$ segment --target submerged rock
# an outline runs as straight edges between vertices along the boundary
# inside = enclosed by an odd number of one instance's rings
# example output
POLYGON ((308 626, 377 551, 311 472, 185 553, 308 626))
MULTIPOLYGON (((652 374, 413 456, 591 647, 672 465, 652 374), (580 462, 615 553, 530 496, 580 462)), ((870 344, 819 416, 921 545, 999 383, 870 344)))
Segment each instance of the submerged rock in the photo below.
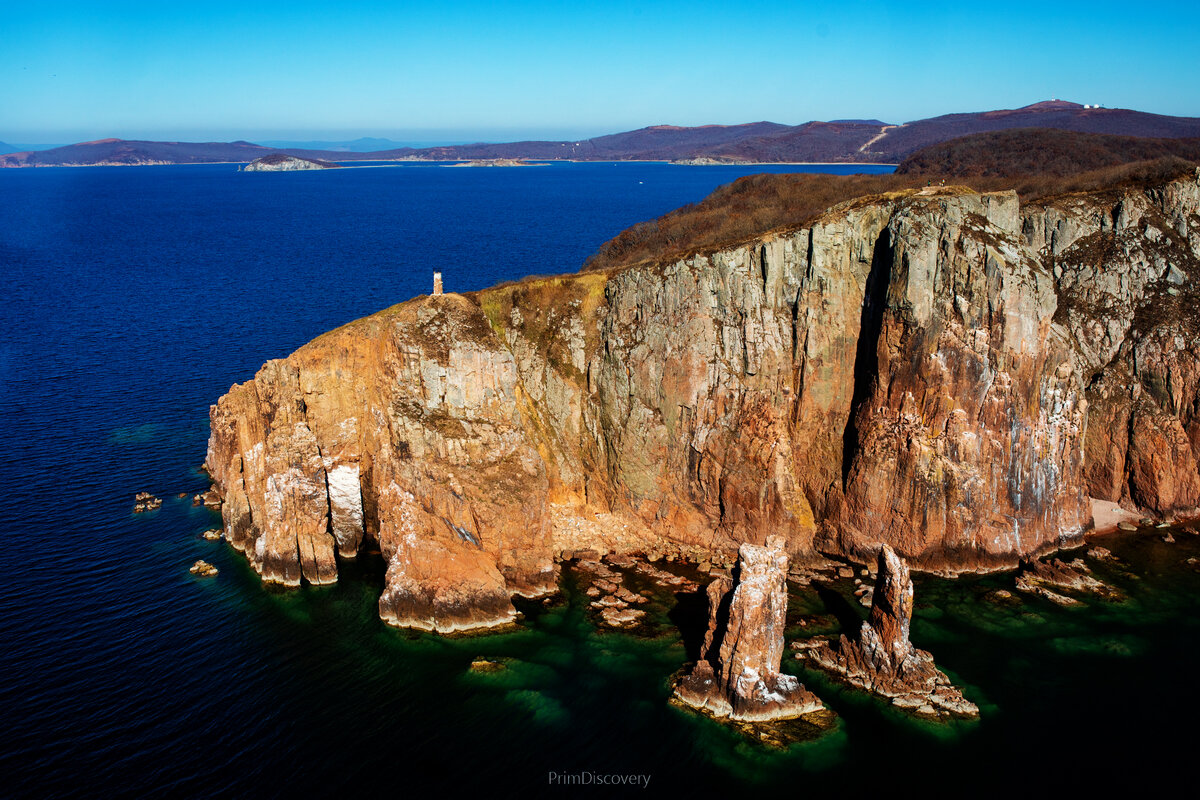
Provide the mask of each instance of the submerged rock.
MULTIPOLYGON (((1078 558, 1070 562, 1065 562, 1060 559, 1032 562, 1025 564, 1021 573, 1017 576, 1016 586, 1020 591, 1039 595, 1060 605, 1071 606, 1080 603, 1077 599, 1060 594, 1062 590, 1091 594, 1107 597, 1118 597, 1120 593, 1093 577, 1090 569, 1083 560, 1078 558)), ((1108 558, 1112 559, 1112 554, 1105 550, 1108 558)))
POLYGON ((720 576, 708 586, 709 625, 698 662, 676 684, 673 695, 685 704, 708 711, 716 716, 741 721, 765 721, 794 718, 824 709, 818 698, 802 686, 797 678, 780 672, 787 602, 787 557, 781 538, 770 537, 765 547, 747 544, 740 546, 737 580, 720 576))
POLYGON ((638 623, 645 614, 643 610, 629 608, 625 606, 620 606, 616 607, 607 607, 602 609, 600 613, 603 620, 609 625, 613 627, 621 627, 631 625, 638 623))
POLYGON ((931 718, 978 717, 978 708, 966 698, 935 665, 931 654, 912 645, 909 638, 914 599, 914 591, 909 569, 889 546, 885 545, 880 550, 877 582, 869 619, 863 623, 858 640, 852 640, 843 634, 835 644, 824 640, 807 651, 807 663, 830 673, 851 685, 888 699, 897 707, 931 718))

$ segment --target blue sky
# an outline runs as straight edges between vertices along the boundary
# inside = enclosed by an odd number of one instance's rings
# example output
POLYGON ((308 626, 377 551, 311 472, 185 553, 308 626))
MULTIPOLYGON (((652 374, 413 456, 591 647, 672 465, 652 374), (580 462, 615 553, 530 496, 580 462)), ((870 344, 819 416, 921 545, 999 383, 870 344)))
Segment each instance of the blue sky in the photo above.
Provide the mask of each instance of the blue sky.
POLYGON ((1200 116, 1200 3, 878 2, 384 3, 229 2, 176 3, 5 3, 0 15, 0 138, 9 142, 75 141, 100 137, 196 139, 343 138, 370 135, 403 139, 490 140, 581 137, 663 123, 686 125, 770 120, 791 124, 817 119, 876 117, 895 123, 949 112, 1015 107, 1051 97, 1178 115, 1200 116))

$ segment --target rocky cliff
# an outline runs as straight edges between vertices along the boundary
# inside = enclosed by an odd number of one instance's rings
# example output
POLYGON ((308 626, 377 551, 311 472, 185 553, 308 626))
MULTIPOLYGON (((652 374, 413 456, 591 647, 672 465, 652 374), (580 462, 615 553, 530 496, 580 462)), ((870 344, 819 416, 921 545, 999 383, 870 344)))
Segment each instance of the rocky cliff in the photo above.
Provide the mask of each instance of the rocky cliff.
POLYGON ((1200 174, 1153 188, 1068 196, 1021 208, 1016 195, 943 187, 861 198, 832 208, 809 226, 674 260, 521 282, 473 294, 417 298, 324 335, 229 391, 214 407, 207 464, 222 498, 226 534, 268 581, 334 581, 339 557, 353 557, 366 540, 377 540, 390 564, 380 614, 391 623, 446 631, 506 622, 515 616, 508 596, 554 588, 554 556, 564 549, 631 552, 672 549, 727 562, 741 545, 780 535, 795 561, 821 551, 867 560, 886 542, 918 568, 957 571, 998 567, 1078 539, 1091 523, 1089 497, 1112 500, 1157 516, 1181 513, 1200 502, 1200 367, 1194 306, 1200 297, 1200 174))

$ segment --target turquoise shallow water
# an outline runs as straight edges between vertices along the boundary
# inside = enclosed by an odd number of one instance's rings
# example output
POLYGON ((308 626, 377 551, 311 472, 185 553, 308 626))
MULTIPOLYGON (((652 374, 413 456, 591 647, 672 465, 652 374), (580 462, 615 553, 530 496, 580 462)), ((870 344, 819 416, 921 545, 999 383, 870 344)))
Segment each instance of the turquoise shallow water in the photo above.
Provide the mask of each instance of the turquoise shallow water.
MULTIPOLYGON (((1179 533, 1171 546, 1152 533, 1105 542, 1128 566, 1096 568, 1127 596, 1064 610, 1035 597, 1007 607, 986 599, 1010 574, 958 580, 919 579, 913 635, 984 709, 981 722, 946 727, 919 723, 790 665, 840 716, 834 730, 782 752, 765 749, 722 725, 668 705, 669 679, 687 660, 702 624, 702 604, 663 597, 642 637, 598 631, 568 573, 561 602, 523 605, 527 618, 516 633, 447 640, 388 629, 375 614, 384 570, 376 558, 344 565, 338 586, 291 591, 265 588, 237 553, 198 536, 216 520, 174 493, 201 491, 208 404, 260 364, 341 323, 427 290, 428 273, 439 266, 455 288, 477 288, 524 274, 571 270, 604 239, 630 224, 699 198, 738 170, 641 165, 558 165, 528 170, 367 169, 314 174, 238 175, 225 166, 0 171, 0 258, 9 280, 0 307, 6 337, 0 338, 0 481, 8 491, 0 563, 0 691, 3 791, 10 796, 273 796, 468 791, 498 797, 572 791, 547 785, 549 772, 650 774, 649 794, 702 795, 745 787, 772 792, 871 791, 872 781, 904 779, 923 793, 1011 794, 1038 786, 1150 789, 1189 761, 1197 705, 1189 673, 1198 655, 1195 599, 1200 577, 1185 560, 1200 555, 1195 536, 1179 533), (145 488, 165 498, 160 512, 133 515, 132 495, 145 488), (221 568, 216 579, 195 579, 186 568, 199 557, 221 568), (468 668, 475 657, 503 660, 506 669, 481 675, 468 668)), ((849 584, 793 592, 791 616, 819 615, 830 633, 862 618, 849 584)))

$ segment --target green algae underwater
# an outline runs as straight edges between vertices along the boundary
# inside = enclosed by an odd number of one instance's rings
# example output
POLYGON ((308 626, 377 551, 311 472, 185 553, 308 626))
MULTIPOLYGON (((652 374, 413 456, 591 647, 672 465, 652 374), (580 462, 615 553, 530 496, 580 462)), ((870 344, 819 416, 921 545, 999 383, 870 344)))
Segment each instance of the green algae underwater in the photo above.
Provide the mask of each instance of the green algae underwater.
MULTIPOLYGON (((290 591, 264 587, 238 554, 223 545, 216 557, 225 586, 197 581, 197 591, 219 591, 254 648, 272 647, 271 662, 288 662, 288 685, 277 687, 276 713, 296 736, 295 748, 314 752, 299 765, 311 786, 377 786, 383 774, 400 769, 408 788, 475 786, 493 796, 550 791, 549 773, 650 775, 649 791, 676 793, 796 787, 832 788, 891 774, 909 775, 931 794, 952 793, 989 775, 975 794, 1005 793, 1035 780, 1038 786, 1113 786, 1177 747, 1164 720, 1193 713, 1198 705, 1188 684, 1200 623, 1192 609, 1200 575, 1187 559, 1200 557, 1200 535, 1181 527, 1173 545, 1162 542, 1163 530, 1098 538, 1119 560, 1086 559, 1096 576, 1122 593, 1117 601, 1079 595, 1082 604, 1068 608, 1013 590, 1013 572, 951 579, 917 576, 912 637, 981 708, 980 721, 926 722, 808 670, 785 649, 784 670, 798 675, 838 716, 827 730, 810 729, 782 748, 669 702, 671 677, 692 658, 705 626, 703 597, 656 591, 644 623, 631 633, 607 629, 590 611, 573 568, 564 569, 561 596, 542 602, 517 600, 524 617, 514 632, 449 638, 388 628, 376 615, 384 565, 376 554, 346 565, 339 585, 290 591), (318 754, 325 736, 359 740, 355 762, 324 763, 318 754), (494 663, 472 670, 474 661, 494 663)), ((866 615, 849 579, 818 587, 790 586, 788 639, 855 631, 866 615)))

